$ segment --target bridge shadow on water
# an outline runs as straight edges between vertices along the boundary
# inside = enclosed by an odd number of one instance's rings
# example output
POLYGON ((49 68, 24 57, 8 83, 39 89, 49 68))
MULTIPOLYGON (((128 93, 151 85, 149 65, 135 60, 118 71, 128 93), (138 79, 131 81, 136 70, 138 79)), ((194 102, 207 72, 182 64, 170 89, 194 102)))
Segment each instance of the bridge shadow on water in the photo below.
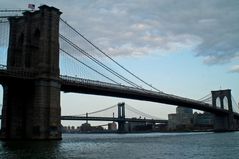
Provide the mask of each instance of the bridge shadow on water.
POLYGON ((49 159, 54 158, 58 158, 59 155, 61 155, 60 152, 61 141, 26 141, 23 140, 19 141, 0 141, 0 159, 17 159, 21 158, 34 159, 40 159, 44 158, 49 159))

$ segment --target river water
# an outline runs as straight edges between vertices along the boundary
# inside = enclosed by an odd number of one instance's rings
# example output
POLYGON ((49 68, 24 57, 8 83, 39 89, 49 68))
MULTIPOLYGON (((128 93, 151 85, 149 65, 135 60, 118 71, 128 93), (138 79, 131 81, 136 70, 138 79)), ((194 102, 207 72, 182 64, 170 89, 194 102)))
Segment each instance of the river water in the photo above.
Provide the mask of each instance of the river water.
POLYGON ((239 132, 234 132, 230 133, 158 133, 136 134, 63 134, 63 140, 59 141, 17 141, 6 142, 0 141, 0 158, 3 159, 73 159, 235 159, 239 158, 239 132))

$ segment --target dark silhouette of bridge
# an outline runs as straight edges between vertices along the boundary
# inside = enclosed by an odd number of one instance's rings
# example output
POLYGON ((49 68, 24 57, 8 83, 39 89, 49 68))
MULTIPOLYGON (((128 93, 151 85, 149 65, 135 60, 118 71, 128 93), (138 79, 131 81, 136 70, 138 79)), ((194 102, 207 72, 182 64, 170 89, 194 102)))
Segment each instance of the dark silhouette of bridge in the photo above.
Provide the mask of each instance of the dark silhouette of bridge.
MULTIPOLYGON (((112 106, 99 110, 88 113, 77 115, 62 115, 60 119, 62 120, 75 121, 86 121, 88 124, 88 121, 100 121, 117 122, 119 126, 118 132, 127 132, 126 129, 126 123, 139 123, 158 124, 167 124, 168 122, 168 120, 158 118, 145 113, 132 107, 128 105, 128 107, 130 107, 129 111, 133 111, 134 114, 140 116, 140 118, 135 117, 127 118, 125 114, 126 114, 125 103, 119 103, 116 105, 112 106), (118 107, 118 113, 117 111, 118 116, 116 117, 115 118, 113 114, 113 117, 99 116, 92 116, 92 114, 95 114, 107 111, 118 107)), ((2 119, 2 117, 0 114, 0 119, 2 119)), ((113 113, 114 115, 114 111, 109 113, 113 113)), ((0 105, 0 109, 2 106, 3 105, 0 105)))
MULTIPOLYGON (((79 121, 77 120, 84 121, 107 121, 120 122, 124 121, 122 122, 140 122, 157 123, 162 123, 166 124, 167 122, 167 120, 159 119, 147 119, 131 118, 127 118, 123 119, 110 117, 96 117, 92 116, 88 117, 82 116, 61 116, 61 120, 68 120, 72 121, 75 120, 79 121)), ((0 119, 2 119, 2 117, 0 114, 0 119)))
MULTIPOLYGON (((215 130, 226 131, 237 130, 237 119, 239 119, 239 114, 233 110, 231 90, 220 90, 211 92, 211 97, 212 103, 207 103, 205 99, 201 100, 194 100, 162 92, 146 82, 125 68, 96 46, 60 17, 62 13, 56 8, 44 5, 39 7, 39 10, 33 12, 29 11, 24 12, 23 16, 15 17, 9 17, 8 20, 10 26, 7 59, 7 64, 0 65, 0 82, 3 87, 2 130, 1 131, 2 138, 9 139, 20 139, 24 138, 31 139, 61 139, 60 120, 61 120, 60 97, 60 91, 100 95, 133 99, 187 107, 205 111, 215 114, 215 121, 214 126, 215 130), (74 73, 65 75, 60 72, 66 68, 59 68, 60 64, 59 60, 60 54, 78 63, 77 68, 83 66, 87 69, 93 71, 101 77, 100 79, 95 79, 79 77, 74 77, 74 73), (120 74, 116 71, 104 64, 101 59, 96 59, 102 57, 110 60, 128 74, 136 79, 141 83, 153 90, 142 88, 139 84, 120 74), (60 22, 65 27, 63 31, 59 30, 60 22), (78 35, 83 42, 78 41, 73 42, 78 35), (70 37, 68 30, 75 33, 75 36, 70 37), (100 69, 88 64, 89 60, 100 69), (220 107, 216 106, 219 99, 220 107), (82 46, 86 43, 87 47, 82 46)), ((119 121, 119 128, 125 123, 119 121)))
MULTIPOLYGON (((61 116, 61 120, 65 120, 74 121, 72 120, 81 121, 107 121, 120 122, 124 121, 122 122, 140 122, 157 123, 161 123, 166 124, 167 122, 167 120, 159 119, 147 119, 131 118, 125 118, 125 119, 109 117, 100 117, 92 116, 88 117, 84 116, 61 116)), ((2 117, 0 114, 0 119, 2 119, 2 117)))

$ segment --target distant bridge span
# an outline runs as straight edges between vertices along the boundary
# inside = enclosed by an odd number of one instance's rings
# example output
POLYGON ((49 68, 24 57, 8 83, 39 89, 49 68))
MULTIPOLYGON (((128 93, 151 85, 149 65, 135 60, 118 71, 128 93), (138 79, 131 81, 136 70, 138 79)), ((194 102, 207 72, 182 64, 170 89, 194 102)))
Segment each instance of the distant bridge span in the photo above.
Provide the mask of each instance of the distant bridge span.
MULTIPOLYGON (((80 121, 78 120, 84 121, 88 120, 89 121, 107 121, 122 122, 122 121, 125 122, 125 121, 128 122, 141 122, 158 123, 164 123, 164 124, 168 123, 168 120, 160 120, 150 119, 146 119, 130 118, 120 118, 104 117, 92 117, 76 116, 61 116, 61 120, 71 120, 71 121, 75 120, 80 121)), ((0 119, 2 119, 2 115, 0 115, 0 119)))
POLYGON ((164 124, 168 123, 168 120, 146 119, 130 118, 120 118, 104 117, 91 117, 75 116, 61 116, 61 120, 82 120, 97 121, 109 121, 120 122, 124 121, 129 122, 142 122, 157 123, 166 123, 164 124))

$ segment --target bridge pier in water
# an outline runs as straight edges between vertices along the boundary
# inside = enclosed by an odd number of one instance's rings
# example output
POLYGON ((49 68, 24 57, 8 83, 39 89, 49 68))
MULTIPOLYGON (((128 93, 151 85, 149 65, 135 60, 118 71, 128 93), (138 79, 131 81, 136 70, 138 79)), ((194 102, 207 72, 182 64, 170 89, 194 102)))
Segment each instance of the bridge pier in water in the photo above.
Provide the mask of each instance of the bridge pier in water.
POLYGON ((43 5, 39 7, 40 10, 32 12, 27 11, 23 13, 23 17, 13 17, 9 18, 10 26, 10 32, 8 52, 7 63, 7 70, 12 71, 10 70, 28 71, 33 73, 33 78, 12 78, 4 83, 4 95, 2 113, 2 121, 1 138, 6 139, 61 139, 61 126, 60 117, 61 113, 60 104, 60 90, 61 86, 59 80, 59 23, 61 12, 56 8, 43 5))
POLYGON ((118 119, 120 119, 120 121, 118 123, 118 131, 119 133, 123 133, 126 132, 126 126, 125 128, 126 123, 125 118, 125 103, 124 102, 122 103, 118 103, 118 119))
POLYGON ((237 125, 236 122, 237 122, 234 118, 233 110, 232 106, 231 95, 231 90, 229 89, 225 90, 221 90, 215 91, 210 92, 212 93, 212 103, 213 107, 217 108, 217 101, 219 101, 221 110, 222 109, 225 109, 227 104, 228 111, 229 111, 226 115, 224 114, 214 114, 214 131, 218 132, 229 131, 233 131, 237 129, 237 125), (226 102, 228 103, 225 103, 226 102))

